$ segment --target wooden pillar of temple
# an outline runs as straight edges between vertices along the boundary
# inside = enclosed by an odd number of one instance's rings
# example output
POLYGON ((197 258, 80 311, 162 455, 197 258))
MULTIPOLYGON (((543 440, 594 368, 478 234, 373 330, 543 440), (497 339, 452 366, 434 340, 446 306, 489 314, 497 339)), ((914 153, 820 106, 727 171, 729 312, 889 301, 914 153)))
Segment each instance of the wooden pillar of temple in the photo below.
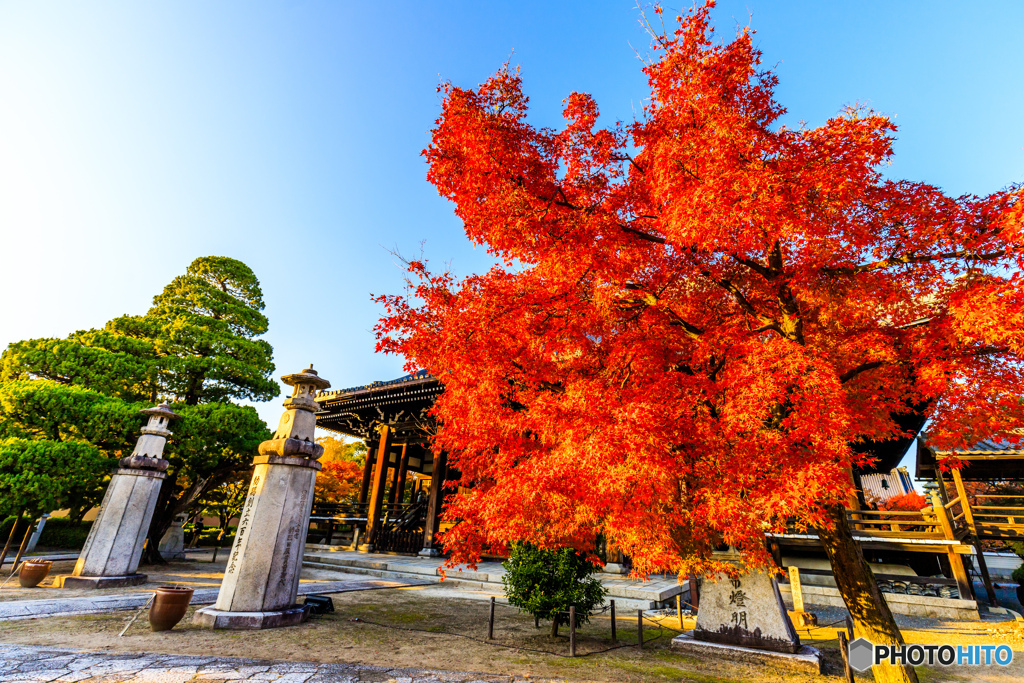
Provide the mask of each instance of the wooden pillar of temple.
POLYGON ((388 506, 392 507, 402 502, 401 490, 401 486, 404 486, 404 480, 405 474, 404 470, 405 466, 407 450, 407 444, 402 444, 402 451, 399 460, 396 464, 392 478, 391 487, 388 496, 388 506))
MULTIPOLYGON (((987 595, 991 606, 998 608, 999 604, 988 569, 973 512, 959 468, 952 471, 955 488, 962 508, 965 522, 971 535, 976 552, 977 563, 985 586, 987 595)), ((937 472, 941 475, 940 469, 936 468, 937 472)))
MULTIPOLYGON (((947 553, 948 560, 955 580, 956 580, 961 600, 969 600, 974 598, 972 585, 962 559, 959 554, 955 552, 954 548, 950 547, 947 553)), ((931 495, 932 511, 946 540, 956 540, 956 536, 949 518, 948 512, 944 506, 938 493, 933 491, 931 495)))
POLYGON ((380 437, 373 472, 373 478, 370 489, 369 505, 367 513, 366 544, 360 546, 360 550, 373 552, 374 536, 381 523, 381 515, 384 499, 386 483, 386 478, 389 461, 389 453, 393 437, 393 430, 387 425, 382 425, 380 429, 380 437))
POLYGON ((360 505, 366 504, 368 495, 369 488, 372 477, 376 442, 367 440, 367 451, 366 458, 363 469, 359 500, 360 505))
POLYGON ((434 557, 441 555, 440 549, 434 546, 434 535, 438 532, 444 499, 443 487, 447 472, 447 454, 442 451, 435 454, 431 478, 431 485, 428 495, 427 512, 424 527, 424 546, 418 555, 434 557))
POLYGON ((407 476, 408 458, 409 457, 407 444, 403 444, 399 465, 397 472, 396 487, 396 494, 395 503, 401 505, 404 501, 404 490, 407 476))

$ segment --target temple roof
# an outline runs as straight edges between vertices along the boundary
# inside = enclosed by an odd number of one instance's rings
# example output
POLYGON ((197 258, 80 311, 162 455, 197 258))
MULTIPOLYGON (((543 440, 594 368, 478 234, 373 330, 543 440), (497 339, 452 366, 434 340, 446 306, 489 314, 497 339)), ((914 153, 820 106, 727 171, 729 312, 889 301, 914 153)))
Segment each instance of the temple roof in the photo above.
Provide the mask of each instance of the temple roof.
POLYGON ((433 420, 428 413, 434 401, 444 388, 437 378, 424 370, 389 381, 380 381, 339 390, 319 392, 315 397, 321 408, 317 413, 317 426, 330 431, 360 438, 371 438, 377 424, 387 424, 396 430, 396 439, 420 439, 429 434, 433 427, 433 420))
POLYGON ((925 443, 919 443, 917 456, 916 479, 936 479, 936 463, 938 459, 954 455, 966 464, 959 472, 964 481, 1001 481, 1024 480, 1024 444, 1015 447, 1006 441, 986 439, 973 444, 967 449, 954 451, 933 449, 925 443))

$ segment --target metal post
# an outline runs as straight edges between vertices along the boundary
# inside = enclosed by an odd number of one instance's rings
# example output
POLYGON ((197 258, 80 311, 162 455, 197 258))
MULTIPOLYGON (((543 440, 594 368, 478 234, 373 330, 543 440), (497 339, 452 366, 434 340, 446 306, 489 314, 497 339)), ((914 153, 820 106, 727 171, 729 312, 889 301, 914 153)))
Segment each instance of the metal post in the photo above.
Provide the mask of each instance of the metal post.
POLYGON ((495 598, 491 596, 490 601, 489 610, 488 627, 488 631, 487 640, 493 640, 493 633, 495 610, 495 598))
POLYGON ((569 610, 570 630, 570 657, 575 657, 576 653, 576 629, 575 606, 570 606, 569 610))
POLYGON ((611 634, 611 638, 613 643, 617 643, 616 630, 615 602, 616 601, 610 599, 611 634))
POLYGON ((854 676, 849 660, 849 652, 847 636, 846 632, 841 630, 837 632, 844 670, 844 677, 845 683, 855 683, 854 676))
POLYGON ((641 649, 643 648, 643 610, 638 608, 637 612, 638 622, 637 621, 638 633, 638 644, 641 649))

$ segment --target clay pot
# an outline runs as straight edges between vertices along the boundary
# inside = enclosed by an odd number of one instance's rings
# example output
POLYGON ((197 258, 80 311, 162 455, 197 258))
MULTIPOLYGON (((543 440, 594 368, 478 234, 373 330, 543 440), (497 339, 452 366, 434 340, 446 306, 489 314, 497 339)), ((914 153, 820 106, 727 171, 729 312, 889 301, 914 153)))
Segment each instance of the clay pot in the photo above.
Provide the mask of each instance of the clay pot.
POLYGON ((171 629, 185 616, 193 594, 193 589, 163 586, 156 588, 156 593, 148 615, 152 631, 163 631, 171 629))
POLYGON ((22 563, 19 573, 19 582, 22 587, 30 588, 38 586, 48 574, 52 564, 52 561, 26 561, 22 563))

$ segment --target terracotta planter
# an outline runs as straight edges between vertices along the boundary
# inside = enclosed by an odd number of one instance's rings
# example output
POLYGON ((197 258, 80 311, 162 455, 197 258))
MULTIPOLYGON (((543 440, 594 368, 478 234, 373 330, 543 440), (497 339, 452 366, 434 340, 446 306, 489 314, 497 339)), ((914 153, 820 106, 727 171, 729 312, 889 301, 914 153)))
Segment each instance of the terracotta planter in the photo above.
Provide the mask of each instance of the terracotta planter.
POLYGON ((36 587, 47 576, 52 564, 52 561, 26 561, 22 563, 19 573, 19 582, 22 587, 36 587))
POLYGON ((152 631, 163 631, 171 629, 185 616, 193 594, 193 589, 162 586, 157 588, 154 600, 149 612, 149 620, 152 631))

